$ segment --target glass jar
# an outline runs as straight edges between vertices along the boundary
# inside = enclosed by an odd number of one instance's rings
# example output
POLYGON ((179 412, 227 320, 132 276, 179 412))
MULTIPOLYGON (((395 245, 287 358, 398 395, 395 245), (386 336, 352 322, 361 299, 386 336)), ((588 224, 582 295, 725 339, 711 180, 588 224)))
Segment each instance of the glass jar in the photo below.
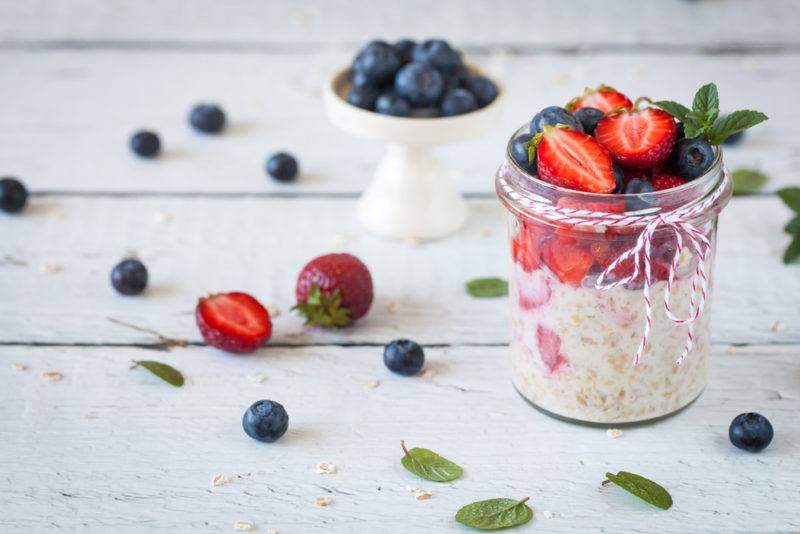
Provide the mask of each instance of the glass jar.
POLYGON ((513 263, 510 279, 510 298, 513 333, 511 345, 514 386, 525 399, 550 415, 579 422, 601 424, 639 422, 659 418, 680 410, 698 397, 706 383, 707 358, 710 350, 709 327, 710 273, 714 255, 718 214, 731 198, 731 184, 724 174, 720 150, 708 173, 684 185, 663 191, 637 195, 596 194, 566 189, 542 181, 522 169, 510 155, 512 137, 496 180, 498 196, 509 212, 509 233, 513 263), (649 257, 650 283, 646 283, 645 248, 649 257), (664 307, 667 286, 669 313, 664 307), (645 295, 652 305, 646 306, 645 295))

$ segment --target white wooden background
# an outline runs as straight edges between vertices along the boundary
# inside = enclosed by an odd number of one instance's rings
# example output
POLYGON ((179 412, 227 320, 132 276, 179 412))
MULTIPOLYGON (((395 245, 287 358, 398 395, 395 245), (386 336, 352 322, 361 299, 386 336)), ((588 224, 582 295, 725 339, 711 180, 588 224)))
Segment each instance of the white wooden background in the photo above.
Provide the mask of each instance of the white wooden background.
POLYGON ((788 239, 780 230, 790 214, 769 191, 800 182, 800 111, 795 104, 800 72, 797 4, 789 0, 561 2, 418 0, 382 6, 366 1, 220 2, 1 0, 0 5, 0 173, 20 176, 35 193, 25 214, 0 221, 0 532, 225 532, 238 520, 254 521, 258 532, 466 532, 451 518, 461 505, 481 498, 530 496, 537 519, 519 532, 799 532, 800 472, 800 269, 778 261, 788 239), (529 408, 510 387, 507 359, 508 313, 505 301, 475 301, 463 294, 463 282, 476 276, 504 275, 508 266, 502 212, 493 196, 493 177, 509 132, 542 107, 602 81, 637 94, 687 100, 701 83, 717 81, 726 110, 746 106, 764 110, 771 118, 725 155, 730 164, 761 168, 772 177, 763 194, 735 199, 722 217, 716 279, 711 380, 707 391, 691 409, 656 425, 632 428, 615 441, 600 430, 556 422, 529 408), (448 37, 507 85, 509 96, 502 124, 485 139, 444 148, 440 154, 469 200, 472 216, 465 230, 451 239, 414 246, 366 236, 353 219, 353 205, 382 149, 339 133, 324 120, 319 87, 327 74, 348 61, 358 44, 376 36, 448 37), (338 249, 350 250, 369 264, 377 287, 375 306, 365 321, 335 334, 306 330, 290 312, 296 271, 314 255, 338 249), (195 299, 208 291, 247 290, 279 310, 272 345, 251 356, 229 356, 202 345, 192 318, 195 299), (415 479, 399 465, 399 439, 432 448, 465 466, 465 478, 443 486, 415 479), (292 425, 286 437, 271 446, 249 440, 240 429, 241 412, 258 398, 275 398, 287 407, 292 425), (676 500, 670 512, 660 512, 613 488, 598 486, 606 470, 638 471, 665 484, 676 500), (382 367, 382 344, 401 335, 425 343, 431 378, 398 378, 382 367), (734 415, 752 409, 767 415, 776 429, 775 442, 758 456, 731 447, 726 428, 734 415), (109 268, 129 251, 139 254, 151 270, 151 287, 142 299, 116 296, 108 283, 109 268), (186 111, 199 100, 221 102, 231 126, 221 138, 198 137, 185 126, 186 111), (274 184, 262 172, 264 157, 281 148, 298 154, 303 175, 295 185, 274 184), (154 128, 162 134, 166 155, 153 163, 137 160, 128 153, 127 136, 138 127, 154 128), (176 390, 127 365, 131 358, 163 359, 186 373, 188 385, 176 390), (156 353, 153 337, 112 324, 109 316, 192 341, 188 348, 156 353), (411 484, 434 491, 431 501, 417 501, 404 489, 411 484), (338 465, 336 475, 316 475, 313 467, 322 460, 338 465), (231 477, 230 484, 212 489, 208 481, 215 472, 231 477), (45 382, 39 375, 52 369, 64 373, 61 382, 45 382), (320 494, 334 498, 328 509, 312 505, 320 494), (247 379, 257 372, 268 377, 262 384, 247 379))

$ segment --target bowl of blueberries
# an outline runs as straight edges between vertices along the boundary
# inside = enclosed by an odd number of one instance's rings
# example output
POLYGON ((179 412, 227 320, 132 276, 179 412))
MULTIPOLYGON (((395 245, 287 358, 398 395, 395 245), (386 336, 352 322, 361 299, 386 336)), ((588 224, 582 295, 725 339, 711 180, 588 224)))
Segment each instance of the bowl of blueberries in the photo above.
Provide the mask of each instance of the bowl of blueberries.
POLYGON ((501 85, 464 61, 462 53, 443 40, 433 39, 417 42, 405 39, 392 44, 379 40, 373 40, 360 49, 349 67, 340 70, 327 80, 323 89, 327 117, 338 128, 354 136, 387 144, 386 154, 378 164, 373 179, 359 200, 357 214, 360 221, 369 231, 383 236, 404 239, 431 239, 443 237, 457 231, 465 222, 467 214, 466 203, 447 178, 447 172, 434 157, 432 149, 439 145, 463 141, 481 136, 498 123, 504 94, 501 85))

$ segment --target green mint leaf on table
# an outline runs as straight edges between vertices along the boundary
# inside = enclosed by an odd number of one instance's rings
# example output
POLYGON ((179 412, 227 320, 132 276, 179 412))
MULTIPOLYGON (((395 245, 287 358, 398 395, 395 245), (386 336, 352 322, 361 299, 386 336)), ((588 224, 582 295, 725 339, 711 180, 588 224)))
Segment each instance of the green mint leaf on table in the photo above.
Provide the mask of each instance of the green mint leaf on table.
POLYGON ((762 122, 767 120, 767 116, 761 112, 750 110, 739 110, 731 113, 719 120, 715 122, 711 128, 707 138, 709 142, 714 145, 721 144, 725 139, 731 135, 745 130, 762 122))
POLYGON ((462 507, 455 516, 456 521, 470 527, 481 530, 499 530, 518 526, 529 522, 533 517, 533 510, 526 503, 530 497, 526 497, 520 500, 505 498, 499 498, 480 501, 462 507))
POLYGON ((408 451, 403 440, 400 445, 405 453, 401 460, 402 465, 409 471, 426 480, 437 482, 447 482, 460 478, 463 474, 463 469, 456 464, 427 449, 421 448, 413 448, 408 451))
POLYGON ((794 262, 800 259, 800 234, 795 233, 792 240, 784 253, 783 260, 784 264, 789 264, 794 262))
POLYGON ((689 117, 690 109, 676 102, 670 101, 657 101, 652 104, 673 116, 679 121, 686 123, 689 121, 689 117))
POLYGON ((632 494, 649 503, 659 508, 666 510, 670 508, 673 502, 671 497, 667 490, 658 484, 642 476, 623 471, 616 474, 610 473, 606 473, 607 481, 603 483, 611 482, 632 494))
POLYGON ((791 234, 796 235, 800 234, 800 216, 798 216, 789 221, 784 229, 785 232, 791 234))
POLYGON ((314 284, 311 288, 305 303, 299 303, 292 307, 292 311, 297 311, 301 316, 305 318, 305 324, 315 326, 331 329, 336 329, 347 325, 352 322, 349 309, 341 306, 341 291, 337 288, 331 295, 323 294, 318 285, 314 284))
POLYGON ((753 193, 762 187, 767 181, 767 176, 759 171, 745 168, 740 168, 733 171, 731 175, 733 182, 733 195, 739 195, 753 193))
POLYGON ((502 278, 493 277, 491 278, 484 278, 474 279, 466 283, 466 289, 469 294, 476 298, 491 298, 508 296, 508 282, 502 278))
POLYGON ((788 207, 796 213, 800 214, 800 187, 787 187, 789 188, 784 188, 777 191, 778 195, 788 207))
POLYGON ((178 370, 166 364, 157 361, 141 360, 132 360, 135 365, 131 368, 142 367, 166 382, 176 387, 181 387, 184 383, 184 377, 178 370))

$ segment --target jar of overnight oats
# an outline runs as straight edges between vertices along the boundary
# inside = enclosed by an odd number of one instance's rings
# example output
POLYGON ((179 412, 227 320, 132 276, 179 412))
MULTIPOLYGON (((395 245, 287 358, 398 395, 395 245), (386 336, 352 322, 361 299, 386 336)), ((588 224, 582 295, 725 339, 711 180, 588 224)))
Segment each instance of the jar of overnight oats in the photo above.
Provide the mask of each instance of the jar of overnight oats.
POLYGON ((730 180, 725 178, 719 150, 713 165, 704 175, 679 187, 642 194, 597 194, 562 188, 540 180, 522 169, 511 156, 509 144, 505 163, 499 169, 496 182, 498 196, 509 212, 509 233, 512 261, 510 292, 513 333, 511 342, 513 382, 520 394, 543 412, 572 421, 598 424, 643 422, 677 412, 697 398, 705 386, 709 349, 709 309, 712 281, 710 275, 714 255, 718 214, 731 197, 730 180), (642 241, 648 249, 650 275, 648 287, 651 315, 646 344, 642 340, 648 317, 645 301, 645 276, 642 258, 632 256, 614 265, 616 259, 642 241), (676 225, 656 224, 646 241, 638 239, 656 215, 683 214, 676 225), (692 323, 680 322, 703 299, 700 311, 692 323), (612 214, 612 224, 598 224, 598 214, 612 214), (692 234, 682 222, 697 230, 694 242, 707 245, 692 247, 692 234), (579 210, 580 220, 563 216, 569 209, 579 210), (668 285, 670 318, 665 309, 665 289, 668 285), (697 273, 701 256, 707 282, 697 273))

